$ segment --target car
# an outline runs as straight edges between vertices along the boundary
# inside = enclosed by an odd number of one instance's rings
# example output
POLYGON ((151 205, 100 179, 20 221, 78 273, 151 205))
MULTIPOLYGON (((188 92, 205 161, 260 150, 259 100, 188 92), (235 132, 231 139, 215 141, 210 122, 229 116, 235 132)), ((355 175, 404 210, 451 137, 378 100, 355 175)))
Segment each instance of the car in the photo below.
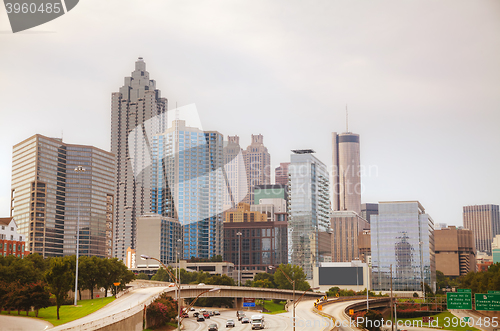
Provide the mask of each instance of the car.
POLYGON ((201 308, 199 311, 203 313, 204 312, 206 312, 206 309, 205 308, 201 308))
POLYGON ((193 315, 193 317, 198 317, 199 316, 199 312, 194 312, 193 315))
POLYGON ((235 323, 234 320, 230 319, 229 318, 226 322, 226 328, 231 327, 235 328, 233 327, 235 327, 235 323))
POLYGON ((196 308, 192 307, 191 306, 190 311, 195 311, 195 309, 196 308))
POLYGON ((245 317, 241 319, 241 323, 250 323, 250 322, 249 318, 245 317))
POLYGON ((204 312, 203 315, 203 316, 205 319, 209 319, 210 318, 210 314, 208 312, 204 312))
POLYGON ((238 318, 240 314, 244 314, 244 311, 237 311, 236 315, 238 318))
POLYGON ((245 317, 247 316, 243 313, 240 313, 238 316, 238 321, 240 321, 245 317))
POLYGON ((218 311, 214 311, 213 314, 218 316, 219 314, 220 316, 220 312, 218 311))
POLYGON ((205 286, 205 283, 199 283, 198 286, 205 286))
POLYGON ((199 322, 204 322, 205 320, 206 319, 202 316, 204 315, 198 315, 197 320, 199 322))
POLYGON ((218 327, 217 324, 213 323, 209 325, 208 330, 209 331, 218 331, 218 327))
POLYGON ((210 316, 214 316, 213 312, 212 311, 208 311, 208 312, 210 316))
POLYGON ((182 316, 180 317, 187 318, 189 317, 188 313, 185 312, 180 315, 182 316))

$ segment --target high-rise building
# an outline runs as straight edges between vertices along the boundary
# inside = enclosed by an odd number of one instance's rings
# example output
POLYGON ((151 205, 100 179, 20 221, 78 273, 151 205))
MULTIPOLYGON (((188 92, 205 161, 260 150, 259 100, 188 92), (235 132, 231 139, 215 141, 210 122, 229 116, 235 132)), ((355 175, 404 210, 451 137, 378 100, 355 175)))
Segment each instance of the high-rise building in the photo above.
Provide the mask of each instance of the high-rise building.
POLYGON ((223 150, 224 163, 224 167, 226 175, 226 188, 224 191, 224 198, 223 209, 225 210, 236 207, 239 202, 244 200, 249 191, 248 192, 247 178, 243 151, 239 144, 239 136, 228 136, 228 140, 223 150))
POLYGON ((183 257, 187 259, 192 257, 209 258, 215 255, 222 255, 223 235, 222 223, 224 178, 223 151, 223 135, 215 131, 204 131, 198 128, 187 126, 185 120, 175 119, 171 127, 164 132, 153 136, 151 140, 153 158, 152 163, 152 210, 156 213, 179 220, 183 228, 183 257))
POLYGON ((255 274, 259 272, 266 272, 269 265, 277 266, 282 263, 287 264, 287 220, 286 213, 273 213, 274 219, 269 219, 267 214, 251 210, 251 206, 246 203, 239 203, 236 210, 226 212, 224 223, 224 260, 233 262, 236 268, 240 266, 239 259, 241 255, 241 270, 242 274, 241 278, 243 283, 248 279, 252 279, 255 274))
POLYGON ((473 232, 467 229, 461 229, 454 226, 450 226, 446 228, 434 231, 436 269, 442 272, 446 277, 456 277, 464 275, 476 269, 476 253, 473 232))
POLYGON ((120 88, 118 92, 112 93, 111 114, 111 151, 116 157, 115 207, 115 229, 114 256, 125 261, 127 248, 135 249, 136 241, 136 218, 141 215, 152 211, 151 166, 152 156, 149 147, 149 138, 156 133, 160 133, 165 130, 167 103, 166 99, 162 98, 154 80, 151 80, 142 57, 135 62, 135 68, 130 77, 125 77, 124 85, 120 88))
POLYGON ((79 217, 79 255, 112 257, 114 197, 115 159, 113 154, 92 146, 62 143, 62 139, 50 138, 37 134, 13 146, 12 192, 11 215, 15 221, 21 234, 26 237, 27 249, 32 253, 38 253, 44 257, 74 255, 76 251, 77 222, 79 217), (74 171, 78 166, 83 166, 84 172, 74 171))
POLYGON ((331 227, 333 231, 332 242, 332 262, 350 262, 356 259, 360 259, 358 240, 359 235, 370 228, 370 226, 368 222, 354 212, 350 211, 333 211, 331 217, 331 227))
POLYGON ((260 199, 282 199, 286 201, 288 200, 288 190, 287 185, 279 184, 273 185, 258 185, 254 186, 253 191, 254 200, 253 204, 260 204, 260 199))
POLYGON ((244 201, 245 203, 254 204, 253 189, 255 185, 259 185, 270 184, 270 155, 263 143, 263 135, 260 134, 251 136, 251 143, 244 152, 244 159, 245 161, 248 193, 244 201))
POLYGON ((333 167, 332 172, 333 184, 333 211, 353 211, 360 215, 361 209, 361 192, 360 161, 359 135, 349 132, 338 134, 333 131, 332 136, 333 155, 332 162, 333 167))
POLYGON ((372 277, 373 291, 387 291, 391 289, 391 276, 393 289, 397 291, 422 291, 421 283, 423 279, 434 291, 436 283, 436 268, 434 250, 434 221, 425 211, 422 205, 417 201, 401 202, 379 202, 379 214, 372 216, 370 225, 371 230, 372 277), (390 271, 392 264, 392 277, 390 271))
POLYGON ((290 163, 288 162, 284 163, 280 163, 280 166, 276 168, 275 169, 275 182, 276 184, 287 185, 288 183, 288 167, 290 163))
POLYGON ((463 223, 465 228, 472 230, 475 239, 476 251, 486 252, 491 256, 492 252, 491 244, 494 237, 500 233, 500 220, 499 205, 488 204, 484 205, 463 206, 463 223))
POLYGON ((329 176, 325 164, 323 163, 313 155, 314 150, 294 150, 291 156, 291 162, 289 168, 289 175, 290 177, 288 199, 289 199, 288 208, 289 219, 288 226, 288 245, 289 263, 301 266, 309 279, 313 277, 313 267, 318 266, 319 260, 319 232, 329 232, 330 201, 329 198, 329 176))
POLYGON ((374 203, 365 203, 361 204, 361 212, 360 216, 364 219, 369 223, 370 223, 370 219, 371 215, 378 215, 378 204, 374 203))

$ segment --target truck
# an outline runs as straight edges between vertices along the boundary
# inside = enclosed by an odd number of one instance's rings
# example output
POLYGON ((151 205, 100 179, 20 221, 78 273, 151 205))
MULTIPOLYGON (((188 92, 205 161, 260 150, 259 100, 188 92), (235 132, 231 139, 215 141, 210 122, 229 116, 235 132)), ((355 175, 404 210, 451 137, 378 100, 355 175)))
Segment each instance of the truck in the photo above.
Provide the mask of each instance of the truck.
POLYGON ((264 316, 259 314, 260 315, 252 315, 251 318, 251 322, 252 330, 257 329, 264 329, 265 327, 265 325, 264 316))

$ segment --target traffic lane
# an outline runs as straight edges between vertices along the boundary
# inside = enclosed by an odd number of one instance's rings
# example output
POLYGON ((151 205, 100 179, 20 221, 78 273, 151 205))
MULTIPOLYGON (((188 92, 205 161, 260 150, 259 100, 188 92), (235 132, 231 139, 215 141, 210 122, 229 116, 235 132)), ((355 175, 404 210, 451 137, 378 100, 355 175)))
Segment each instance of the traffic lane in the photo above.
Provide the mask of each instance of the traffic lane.
POLYGON ((0 315, 0 331, 41 331, 46 330, 53 327, 52 324, 43 320, 31 317, 16 316, 4 315, 0 315))
MULTIPOLYGON (((472 320, 471 324, 474 323, 472 326, 478 329, 485 331, 493 331, 494 329, 498 329, 498 325, 495 327, 490 325, 490 326, 485 328, 484 323, 486 316, 481 315, 476 312, 469 311, 463 310, 449 310, 452 314, 461 320, 462 320, 463 317, 468 317, 472 318, 472 320), (481 325, 479 328, 478 324, 480 318, 481 320, 481 325)), ((496 321, 500 324, 500 320, 496 317, 496 321)), ((491 324, 491 317, 489 317, 489 321, 491 324)))
MULTIPOLYGON (((296 309, 296 330, 322 330, 326 328, 331 326, 331 320, 315 313, 313 310, 315 300, 314 299, 308 300, 301 301, 297 304, 296 309)), ((291 318, 292 314, 289 311, 290 321, 291 325, 291 318)))
POLYGON ((142 305, 150 298, 155 295, 160 293, 168 287, 150 287, 148 288, 144 288, 136 289, 115 300, 109 304, 93 313, 71 322, 52 328, 51 331, 56 331, 63 330, 70 327, 78 326, 112 316, 113 315, 122 312, 135 306, 142 305))
POLYGON ((366 302, 366 300, 355 300, 351 301, 348 301, 330 304, 331 305, 323 305, 323 311, 328 314, 334 317, 337 322, 343 324, 338 328, 342 331, 347 331, 360 330, 355 327, 351 327, 351 322, 350 318, 346 318, 344 315, 344 310, 350 305, 360 302, 366 302))

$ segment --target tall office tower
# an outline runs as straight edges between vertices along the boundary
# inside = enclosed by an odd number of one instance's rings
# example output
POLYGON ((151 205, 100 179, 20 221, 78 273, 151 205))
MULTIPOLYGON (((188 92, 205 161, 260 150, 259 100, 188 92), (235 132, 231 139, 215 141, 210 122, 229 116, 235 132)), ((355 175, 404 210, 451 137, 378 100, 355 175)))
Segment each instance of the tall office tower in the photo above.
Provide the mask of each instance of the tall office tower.
POLYGON ((141 215, 152 210, 151 174, 151 155, 149 149, 149 138, 154 134, 164 132, 167 106, 167 100, 160 97, 160 92, 156 87, 155 80, 150 80, 144 60, 140 57, 135 63, 135 69, 130 77, 125 77, 125 82, 118 92, 112 93, 111 118, 111 152, 116 155, 117 172, 115 185, 115 231, 114 256, 125 261, 127 247, 135 249, 136 241, 136 218, 141 215))
POLYGON ((360 216, 364 219, 369 223, 370 223, 370 219, 371 215, 378 215, 378 204, 374 203, 365 203, 361 204, 361 212, 360 216))
POLYGON ((244 202, 251 204, 254 204, 253 191, 253 187, 256 185, 270 184, 270 155, 263 143, 263 135, 252 135, 251 138, 252 139, 251 143, 244 152, 244 157, 246 169, 248 192, 244 202))
POLYGON ((371 231, 372 277, 373 291, 387 291, 391 289, 391 278, 390 267, 392 264, 392 277, 393 289, 397 291, 422 291, 422 278, 435 292, 436 278, 436 268, 434 250, 434 222, 418 201, 405 201, 401 202, 379 202, 379 214, 372 216, 370 225, 371 231))
POLYGON ((494 237, 500 233, 500 222, 499 205, 488 204, 484 205, 463 206, 463 221, 464 227, 473 231, 475 240, 476 250, 481 252, 485 252, 491 255, 492 251, 491 244, 494 237))
POLYGON ((333 211, 354 211, 359 215, 361 211, 361 192, 360 161, 359 135, 349 132, 338 134, 333 131, 332 136, 333 156, 332 163, 333 167, 332 172, 333 184, 333 211))
POLYGON ((226 188, 224 191, 224 198, 223 209, 225 210, 236 207, 239 202, 244 200, 248 192, 247 180, 245 164, 243 155, 243 151, 239 144, 239 136, 228 136, 228 140, 227 144, 223 149, 224 165, 226 176, 226 188))
POLYGON ((290 163, 288 162, 286 163, 280 163, 280 166, 276 168, 275 169, 275 184, 287 185, 288 183, 288 168, 290 163))
POLYGON ((50 138, 37 134, 15 145, 13 151, 11 214, 18 226, 19 232, 25 236, 28 250, 32 253, 38 253, 44 257, 76 255, 77 222, 79 217, 79 255, 106 257, 112 257, 113 223, 115 160, 113 154, 91 146, 67 144, 60 139, 50 138), (83 166, 84 172, 74 171, 78 166, 83 166))
POLYGON ((309 280, 313 275, 313 267, 318 266, 319 260, 319 232, 328 232, 330 223, 329 177, 326 166, 312 154, 314 150, 294 150, 291 156, 291 162, 289 168, 289 191, 288 196, 289 200, 288 207, 289 220, 288 227, 288 245, 289 263, 301 266, 306 273, 309 280))
POLYGON ((152 169, 153 179, 152 183, 153 191, 159 193, 154 195, 152 203, 153 211, 164 216, 178 219, 183 228, 183 256, 187 259, 192 257, 209 258, 215 255, 222 255, 222 215, 224 179, 223 168, 223 135, 214 131, 203 131, 197 128, 186 126, 186 120, 174 120, 172 126, 163 133, 154 135, 151 141, 153 153, 152 169))
POLYGON ((364 219, 352 211, 333 211, 331 217, 331 227, 333 231, 332 240, 332 262, 350 262, 356 259, 360 259, 358 240, 359 235, 363 233, 363 230, 368 230, 370 227, 369 223, 364 219))
POLYGON ((454 226, 449 226, 449 227, 434 231, 436 265, 436 269, 442 272, 446 277, 456 277, 464 275, 472 271, 476 272, 476 252, 473 231, 466 229, 461 229, 454 226))

